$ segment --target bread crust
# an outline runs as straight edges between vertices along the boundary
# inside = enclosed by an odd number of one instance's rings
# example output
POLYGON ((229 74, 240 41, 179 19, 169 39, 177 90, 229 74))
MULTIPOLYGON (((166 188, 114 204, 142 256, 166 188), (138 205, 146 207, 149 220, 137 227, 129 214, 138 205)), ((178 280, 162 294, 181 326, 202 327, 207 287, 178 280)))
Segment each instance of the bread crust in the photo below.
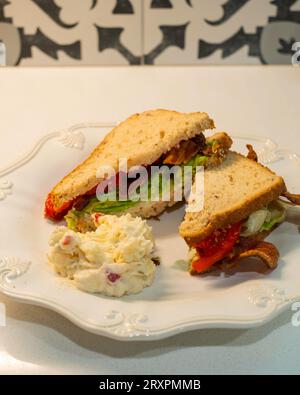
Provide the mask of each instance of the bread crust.
POLYGON ((49 198, 53 205, 54 209, 58 209, 68 202, 79 196, 83 195, 98 185, 103 179, 97 177, 97 170, 102 166, 112 166, 117 172, 120 158, 128 158, 128 167, 140 165, 149 165, 153 163, 172 148, 179 145, 181 141, 187 140, 192 138, 206 130, 215 128, 213 120, 205 113, 198 112, 192 113, 181 113, 173 111, 159 109, 144 112, 140 114, 133 115, 114 128, 94 150, 88 158, 60 181, 49 194, 49 198))
POLYGON ((283 178, 278 176, 272 171, 266 167, 247 158, 240 154, 230 151, 229 155, 219 167, 215 169, 206 170, 205 175, 205 184, 209 183, 210 177, 217 181, 219 177, 225 178, 230 177, 232 172, 232 180, 236 179, 237 183, 234 182, 225 188, 223 197, 219 195, 218 187, 205 190, 205 197, 204 210, 196 213, 186 213, 185 219, 180 226, 180 234, 190 246, 194 246, 200 241, 206 238, 215 230, 238 222, 244 220, 252 213, 262 208, 279 197, 286 189, 283 178), (221 202, 214 211, 209 206, 209 201, 213 199, 214 193, 218 194, 217 198, 221 199, 227 196, 237 194, 236 198, 231 198, 228 204, 228 208, 225 203, 223 209, 221 202), (258 180, 250 177, 247 180, 247 166, 253 170, 257 169, 257 172, 262 178, 260 187, 256 186, 258 180), (244 183, 247 183, 247 190, 252 192, 246 196, 240 195, 235 191, 242 186, 238 184, 244 177, 244 183))

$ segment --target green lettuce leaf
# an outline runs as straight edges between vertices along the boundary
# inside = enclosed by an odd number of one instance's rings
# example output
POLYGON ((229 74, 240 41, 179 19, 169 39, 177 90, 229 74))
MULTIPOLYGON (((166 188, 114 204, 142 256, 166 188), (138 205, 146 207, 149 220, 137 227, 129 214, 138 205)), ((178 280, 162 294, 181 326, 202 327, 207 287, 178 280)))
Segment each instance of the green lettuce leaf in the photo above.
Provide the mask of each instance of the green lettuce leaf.
POLYGON ((82 211, 79 211, 73 208, 68 213, 65 217, 66 222, 68 228, 74 231, 83 233, 94 230, 94 225, 90 215, 89 215, 82 211))
POLYGON ((207 156, 203 156, 199 154, 195 155, 185 166, 192 166, 193 168, 193 172, 196 171, 196 167, 203 166, 206 164, 209 158, 207 156))
POLYGON ((106 201, 102 202, 97 199, 97 197, 93 197, 89 202, 86 207, 79 211, 73 208, 73 209, 69 211, 65 218, 68 228, 74 231, 85 232, 94 230, 95 227, 92 219, 91 215, 95 213, 110 214, 114 214, 119 213, 128 209, 134 206, 138 202, 128 201, 123 202, 121 201, 106 201))
POLYGON ((263 231, 271 231, 276 224, 282 223, 285 219, 286 215, 286 211, 284 207, 280 203, 276 202, 272 202, 266 207, 251 214, 247 221, 244 225, 244 229, 242 233, 242 237, 246 237, 254 235, 263 231))
POLYGON ((69 213, 65 216, 66 224, 67 222, 67 227, 72 230, 75 231, 77 230, 78 217, 77 213, 80 214, 80 212, 76 210, 73 209, 68 212, 69 213))
POLYGON ((285 219, 286 215, 285 210, 279 211, 280 210, 275 210, 272 212, 272 216, 270 220, 266 221, 263 225, 261 229, 261 231, 269 231, 277 224, 282 223, 285 219))
POLYGON ((95 197, 90 200, 88 204, 82 211, 88 214, 96 213, 111 214, 118 213, 126 210, 136 205, 138 203, 135 201, 104 201, 102 202, 97 199, 97 197, 95 197))

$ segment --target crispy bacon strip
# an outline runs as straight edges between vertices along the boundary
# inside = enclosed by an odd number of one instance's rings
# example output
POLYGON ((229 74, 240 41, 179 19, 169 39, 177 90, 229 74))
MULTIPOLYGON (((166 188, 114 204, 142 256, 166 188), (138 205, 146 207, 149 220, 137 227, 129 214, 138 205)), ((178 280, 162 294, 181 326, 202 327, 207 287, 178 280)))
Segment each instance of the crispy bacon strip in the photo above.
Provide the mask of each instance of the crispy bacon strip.
POLYGON ((300 194, 292 194, 287 191, 282 194, 283 198, 284 197, 292 203, 296 205, 300 205, 300 194))
POLYGON ((213 149, 212 150, 213 153, 218 154, 220 150, 224 150, 222 151, 227 152, 231 147, 233 143, 232 139, 230 137, 227 133, 223 132, 218 132, 213 135, 209 137, 207 137, 206 141, 208 144, 211 143, 217 143, 213 149))
POLYGON ((167 155, 163 162, 164 164, 173 165, 178 165, 187 163, 194 155, 196 155, 199 150, 199 148, 197 144, 191 140, 189 140, 181 143, 179 148, 173 148, 167 155))
POLYGON ((258 156, 256 152, 251 144, 247 144, 246 146, 249 152, 248 153, 247 158, 251 160, 255 160, 253 161, 258 162, 258 156))
POLYGON ((166 155, 163 161, 164 164, 172 165, 176 165, 185 164, 189 162, 191 158, 199 152, 203 151, 206 145, 206 140, 204 135, 200 134, 192 139, 181 142, 179 146, 172 149, 166 155))
POLYGON ((240 260, 244 258, 251 257, 257 257, 261 259, 270 269, 274 269, 277 267, 280 255, 278 249, 272 244, 267 242, 261 241, 263 242, 258 243, 254 248, 247 251, 245 251, 238 255, 234 257, 230 263, 231 264, 236 263, 240 260))

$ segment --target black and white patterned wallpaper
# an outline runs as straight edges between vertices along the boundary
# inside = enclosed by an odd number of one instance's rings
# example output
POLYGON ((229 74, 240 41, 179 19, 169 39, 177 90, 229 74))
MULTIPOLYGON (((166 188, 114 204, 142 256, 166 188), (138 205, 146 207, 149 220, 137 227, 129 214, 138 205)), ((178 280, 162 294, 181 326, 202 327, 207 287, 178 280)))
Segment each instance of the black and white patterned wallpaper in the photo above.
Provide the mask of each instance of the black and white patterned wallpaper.
POLYGON ((294 42, 300 42, 300 0, 0 0, 0 39, 6 46, 7 65, 47 65, 140 64, 290 64, 293 53, 292 46, 294 42))

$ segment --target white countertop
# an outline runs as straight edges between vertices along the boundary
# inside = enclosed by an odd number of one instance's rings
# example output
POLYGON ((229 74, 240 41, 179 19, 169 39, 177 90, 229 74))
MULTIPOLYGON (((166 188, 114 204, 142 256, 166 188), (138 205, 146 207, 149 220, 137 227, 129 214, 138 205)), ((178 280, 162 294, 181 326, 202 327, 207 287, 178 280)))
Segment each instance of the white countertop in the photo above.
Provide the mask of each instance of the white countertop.
MULTIPOLYGON (((246 134, 270 137, 280 143, 282 147, 300 151, 299 97, 300 89, 300 68, 289 66, 218 67, 158 67, 52 68, 0 68, 0 167, 31 147, 37 138, 48 132, 60 130, 77 123, 88 121, 118 121, 132 113, 155 107, 175 109, 185 111, 207 111, 215 120, 217 127, 233 134, 246 134), (26 147, 17 137, 25 133, 28 137, 26 147)), ((7 326, 0 329, 0 373, 153 374, 259 374, 300 373, 300 328, 293 327, 291 323, 292 312, 288 311, 264 327, 248 330, 202 330, 179 335, 166 340, 146 343, 121 343, 84 332, 57 314, 42 308, 18 304, 0 295, 0 302, 5 303, 7 312, 7 326)))

